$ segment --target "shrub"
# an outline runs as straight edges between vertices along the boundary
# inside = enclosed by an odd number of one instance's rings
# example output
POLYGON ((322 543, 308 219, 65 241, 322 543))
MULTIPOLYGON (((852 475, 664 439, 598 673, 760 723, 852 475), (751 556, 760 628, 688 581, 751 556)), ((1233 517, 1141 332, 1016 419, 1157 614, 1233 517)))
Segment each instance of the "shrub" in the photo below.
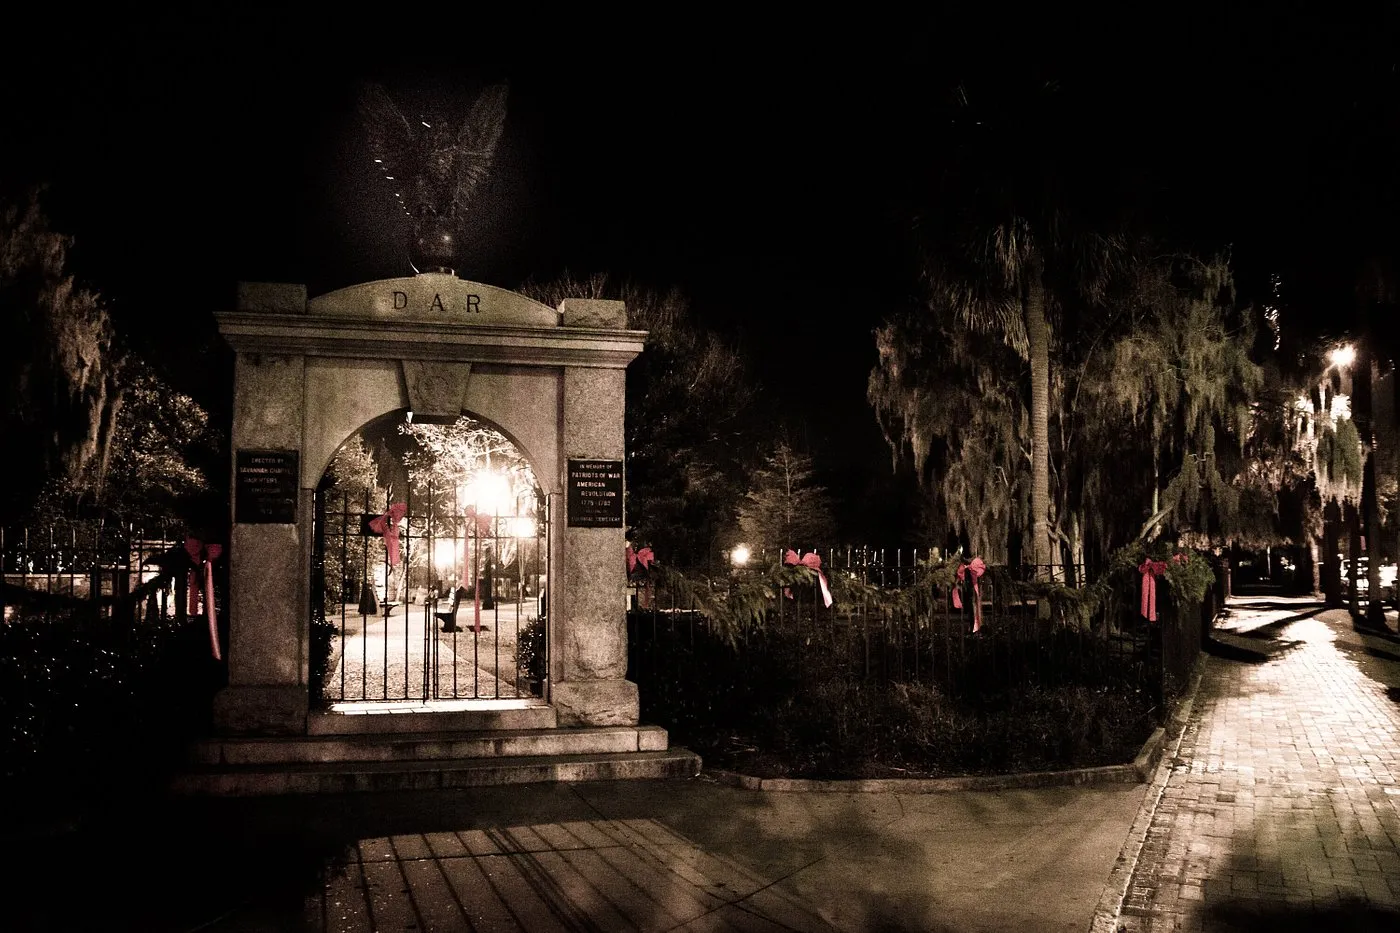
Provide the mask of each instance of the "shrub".
POLYGON ((515 651, 516 669, 534 684, 542 684, 547 675, 546 628, 547 622, 545 616, 527 618, 527 623, 519 632, 515 651))
POLYGON ((58 792, 77 790, 88 796, 155 773, 176 760, 186 740, 208 729, 212 695, 220 685, 221 667, 209 657, 207 629, 200 618, 181 623, 166 619, 152 619, 135 624, 77 617, 48 621, 22 617, 0 627, 0 757, 5 762, 2 780, 8 787, 27 786, 58 792))
POLYGON ((629 677, 639 683, 644 717, 667 727, 676 741, 690 745, 716 765, 768 776, 839 778, 878 776, 892 773, 942 775, 1036 771, 1119 763, 1129 760, 1156 726, 1154 700, 1128 679, 1009 687, 1004 681, 974 676, 978 688, 954 694, 939 684, 867 680, 856 674, 855 644, 775 625, 751 635, 737 651, 706 632, 703 623, 692 628, 652 627, 641 613, 633 618, 629 677))
POLYGON ((313 616, 310 627, 309 664, 310 702, 315 706, 324 705, 327 682, 333 670, 333 660, 335 656, 335 640, 338 634, 337 626, 326 618, 324 605, 316 605, 313 610, 313 616))

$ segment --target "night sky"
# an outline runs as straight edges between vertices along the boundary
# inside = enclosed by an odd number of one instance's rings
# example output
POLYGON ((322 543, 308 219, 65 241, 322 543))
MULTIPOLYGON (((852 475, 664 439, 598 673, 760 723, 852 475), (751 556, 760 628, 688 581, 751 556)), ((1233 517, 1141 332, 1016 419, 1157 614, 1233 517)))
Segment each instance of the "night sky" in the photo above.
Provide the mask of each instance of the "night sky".
POLYGON ((217 404, 199 353, 214 344, 211 311, 230 307, 237 280, 305 282, 313 294, 367 280, 409 274, 402 222, 355 133, 354 100, 361 80, 381 81, 408 112, 416 102, 464 107, 485 83, 510 81, 508 121, 458 275, 510 288, 527 278, 600 271, 688 294, 701 320, 745 342, 775 402, 808 412, 804 437, 834 477, 887 469, 888 458, 862 395, 874 354, 871 328, 915 293, 904 254, 910 201, 957 133, 952 92, 1057 81, 1068 119, 1043 145, 1073 144, 1113 172, 1145 220, 1204 250, 1231 248, 1244 297, 1265 300, 1271 275, 1282 276, 1286 326, 1338 330, 1351 323, 1350 272, 1360 242, 1394 241, 1400 41, 1396 4, 1182 4, 1147 6, 1079 5, 1031 21, 1005 7, 982 14, 915 14, 763 19, 752 6, 618 16, 595 12, 447 15, 391 7, 374 22, 342 9, 323 15, 250 12, 133 18, 131 14, 40 13, 28 41, 11 30, 0 82, 4 119, 0 180, 7 192, 45 180, 55 226, 77 237, 76 272, 111 301, 114 317, 135 343, 164 358, 187 389, 217 404))

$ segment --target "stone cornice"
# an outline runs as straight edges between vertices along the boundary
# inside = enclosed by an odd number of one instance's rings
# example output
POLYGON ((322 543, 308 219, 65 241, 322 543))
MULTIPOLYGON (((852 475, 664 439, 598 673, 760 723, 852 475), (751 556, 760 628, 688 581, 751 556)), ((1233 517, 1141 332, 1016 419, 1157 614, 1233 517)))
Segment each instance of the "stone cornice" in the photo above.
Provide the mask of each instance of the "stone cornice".
POLYGON ((583 327, 539 327, 416 321, 395 321, 326 315, 282 314, 254 311, 214 313, 221 335, 235 351, 329 357, 356 357, 623 368, 644 349, 647 331, 583 327))

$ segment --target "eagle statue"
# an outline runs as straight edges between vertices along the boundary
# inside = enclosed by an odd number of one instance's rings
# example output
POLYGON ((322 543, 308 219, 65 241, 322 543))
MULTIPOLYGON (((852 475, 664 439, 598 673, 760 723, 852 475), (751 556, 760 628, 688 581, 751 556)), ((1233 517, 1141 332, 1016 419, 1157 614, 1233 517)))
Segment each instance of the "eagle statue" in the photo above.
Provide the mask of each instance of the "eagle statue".
POLYGON ((412 121, 406 118, 380 84, 365 84, 359 101, 359 114, 376 170, 392 185, 392 191, 411 223, 410 258, 416 272, 455 272, 457 235, 470 204, 489 173, 506 115, 507 84, 491 85, 482 91, 459 126, 447 120, 422 118, 412 121))

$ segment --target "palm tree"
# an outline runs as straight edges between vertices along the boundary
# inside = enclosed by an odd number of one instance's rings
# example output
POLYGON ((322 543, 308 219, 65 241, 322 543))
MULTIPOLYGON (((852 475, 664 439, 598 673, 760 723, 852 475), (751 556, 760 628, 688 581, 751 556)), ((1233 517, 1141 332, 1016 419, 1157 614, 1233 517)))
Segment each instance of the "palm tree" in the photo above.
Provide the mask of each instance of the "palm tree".
POLYGON ((989 94, 987 107, 974 106, 964 86, 957 93, 959 137, 944 171, 937 178, 928 207, 916 219, 920 263, 930 306, 949 308, 969 329, 997 334, 1029 364, 1030 548, 1036 575, 1053 575, 1057 560, 1057 523, 1051 509, 1050 398, 1054 312, 1080 296, 1096 296, 1122 242, 1104 226, 1081 225, 1093 205, 1106 202, 1099 190, 1104 178, 1072 144, 1073 129, 1065 111, 1056 106, 1058 86, 1048 82, 1028 94, 1016 89, 1005 95, 989 94), (1028 139, 1039 144, 1031 151, 1024 146, 1028 139))

